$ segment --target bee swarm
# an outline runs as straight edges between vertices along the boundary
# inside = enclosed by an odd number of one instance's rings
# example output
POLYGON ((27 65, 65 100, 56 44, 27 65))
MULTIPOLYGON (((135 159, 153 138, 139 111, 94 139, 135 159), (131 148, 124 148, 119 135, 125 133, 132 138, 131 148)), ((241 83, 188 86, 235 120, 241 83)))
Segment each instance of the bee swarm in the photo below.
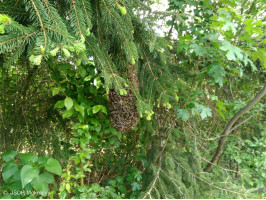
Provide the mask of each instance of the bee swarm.
MULTIPOLYGON (((122 132, 126 132, 131 130, 136 126, 138 122, 140 117, 136 106, 136 100, 130 87, 126 88, 127 94, 125 95, 121 95, 114 90, 115 89, 110 89, 109 93, 108 94, 108 102, 109 106, 112 125, 119 131, 122 132)), ((131 83, 133 83, 137 90, 139 90, 139 84, 138 79, 134 65, 130 65, 129 68, 129 74, 128 78, 131 83)))

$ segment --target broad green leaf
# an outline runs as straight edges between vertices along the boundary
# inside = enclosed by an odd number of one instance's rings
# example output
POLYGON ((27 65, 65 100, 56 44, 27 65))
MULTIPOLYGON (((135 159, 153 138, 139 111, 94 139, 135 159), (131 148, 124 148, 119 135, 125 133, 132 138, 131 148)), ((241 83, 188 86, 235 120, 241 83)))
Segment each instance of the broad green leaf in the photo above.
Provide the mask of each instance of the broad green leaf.
POLYGON ((52 88, 52 92, 53 96, 59 93, 61 89, 57 87, 56 88, 52 88))
POLYGON ((96 192, 96 193, 101 191, 102 189, 98 183, 94 183, 91 185, 91 189, 95 192, 96 192))
POLYGON ((192 113, 193 115, 197 114, 201 114, 200 115, 203 120, 208 117, 211 117, 212 115, 212 110, 210 108, 206 107, 203 105, 199 104, 195 102, 194 105, 195 103, 195 108, 192 109, 192 113))
POLYGON ((44 193, 47 193, 49 190, 48 184, 53 183, 54 181, 54 180, 53 176, 49 173, 44 173, 36 177, 32 180, 31 184, 36 191, 44 193))
POLYGON ((54 177, 49 173, 44 173, 39 176, 42 181, 49 184, 55 182, 54 177))
POLYGON ((206 48, 203 47, 197 44, 191 44, 190 47, 196 54, 198 56, 203 56, 207 54, 207 52, 206 48))
POLYGON ((203 120, 208 117, 212 117, 212 110, 210 108, 206 107, 205 107, 203 108, 202 109, 200 115, 203 120))
POLYGON ((69 110, 73 107, 73 101, 70 97, 66 97, 64 101, 64 104, 68 111, 69 110))
POLYGON ((94 114, 100 111, 100 109, 103 113, 107 114, 107 110, 106 107, 105 107, 102 105, 98 105, 93 107, 93 112, 94 114))
POLYGON ((8 179, 18 171, 18 167, 16 163, 14 161, 10 161, 6 163, 2 171, 2 176, 4 181, 8 181, 6 180, 8 179))
POLYGON ((38 192, 41 192, 39 193, 43 195, 41 196, 46 196, 49 191, 49 188, 47 183, 43 182, 42 181, 39 177, 35 177, 32 181, 31 184, 34 189, 38 192))
POLYGON ((259 26, 262 26, 263 24, 261 20, 259 20, 253 23, 253 19, 248 19, 243 23, 247 26, 245 28, 250 35, 255 34, 263 34, 261 27, 257 27, 259 26))
POLYGON ((23 162, 24 160, 25 164, 33 165, 31 164, 35 163, 38 159, 38 156, 37 156, 32 153, 23 153, 25 154, 21 154, 21 158, 23 162))
POLYGON ((80 112, 82 115, 83 117, 85 115, 85 111, 84 107, 76 103, 74 103, 74 107, 76 111, 80 112))
POLYGON ((140 190, 140 184, 136 182, 134 182, 131 184, 132 188, 133 191, 137 191, 140 190))
POLYGON ((181 118, 183 121, 187 121, 189 119, 190 115, 188 110, 186 109, 178 109, 178 112, 177 117, 181 118))
POLYGON ((261 48, 263 49, 259 49, 251 54, 253 62, 254 61, 256 61, 258 59, 264 63, 264 68, 266 68, 266 48, 261 48))
POLYGON ((74 109, 69 109, 71 110, 65 110, 62 115, 63 117, 63 119, 71 117, 74 113, 74 109))
POLYGON ((92 76, 90 75, 84 78, 84 80, 85 82, 91 80, 92 76))
POLYGON ((62 169, 59 163, 56 159, 50 158, 49 158, 45 166, 45 169, 50 172, 55 174, 60 175, 62 174, 62 169))
POLYGON ((110 143, 110 144, 114 144, 116 140, 115 137, 109 137, 108 139, 110 143))
POLYGON ((224 22, 224 27, 223 25, 222 30, 227 31, 232 30, 232 31, 235 36, 236 32, 236 29, 237 25, 232 22, 229 18, 225 17, 220 17, 216 20, 219 21, 224 22))
POLYGON ((36 162, 39 164, 43 164, 47 163, 47 162, 49 158, 47 157, 39 157, 38 161, 36 162))
POLYGON ((64 106, 64 100, 61 100, 57 102, 54 106, 54 108, 63 108, 64 106))
POLYGON ((66 183, 66 187, 65 185, 66 190, 70 193, 71 191, 71 187, 69 183, 66 183))
POLYGON ((79 66, 78 69, 78 71, 81 77, 84 78, 85 77, 87 73, 85 69, 81 66, 79 66))
POLYGON ((225 40, 224 39, 223 44, 220 48, 222 50, 227 52, 226 56, 228 60, 236 60, 237 57, 240 61, 241 60, 243 59, 243 55, 241 49, 235 46, 234 46, 229 42, 225 40))
POLYGON ((245 55, 243 61, 246 67, 248 63, 249 63, 253 71, 257 71, 257 67, 255 65, 252 60, 251 60, 246 56, 245 55))
POLYGON ((9 151, 7 152, 6 152, 3 154, 2 155, 3 160, 6 162, 8 162, 12 160, 17 156, 17 152, 13 151, 9 151))
POLYGON ((222 66, 217 62, 213 62, 215 63, 211 64, 211 67, 208 73, 210 75, 214 77, 215 83, 218 83, 220 86, 221 87, 223 86, 224 80, 226 73, 226 72, 222 66))
POLYGON ((38 177, 39 171, 37 168, 34 168, 30 165, 25 165, 21 170, 21 176, 22 186, 24 189, 25 185, 26 185, 32 181, 35 177, 38 177))

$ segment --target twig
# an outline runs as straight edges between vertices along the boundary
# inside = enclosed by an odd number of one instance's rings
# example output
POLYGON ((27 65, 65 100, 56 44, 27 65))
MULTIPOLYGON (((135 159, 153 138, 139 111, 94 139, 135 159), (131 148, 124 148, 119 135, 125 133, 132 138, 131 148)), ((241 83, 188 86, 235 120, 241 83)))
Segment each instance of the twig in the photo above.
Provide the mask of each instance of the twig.
POLYGON ((241 122, 237 125, 232 128, 229 132, 229 134, 241 125, 245 123, 247 121, 253 117, 255 116, 253 115, 250 116, 250 117, 241 122))
POLYGON ((263 89, 259 91, 259 92, 253 99, 250 103, 249 103, 236 114, 229 122, 226 126, 223 133, 221 138, 219 141, 219 143, 215 154, 205 170, 203 171, 208 172, 211 170, 211 169, 214 163, 219 157, 222 149, 224 145, 225 140, 231 131, 232 126, 236 123, 235 122, 249 110, 258 102, 263 98, 266 93, 266 85, 264 85, 263 89))

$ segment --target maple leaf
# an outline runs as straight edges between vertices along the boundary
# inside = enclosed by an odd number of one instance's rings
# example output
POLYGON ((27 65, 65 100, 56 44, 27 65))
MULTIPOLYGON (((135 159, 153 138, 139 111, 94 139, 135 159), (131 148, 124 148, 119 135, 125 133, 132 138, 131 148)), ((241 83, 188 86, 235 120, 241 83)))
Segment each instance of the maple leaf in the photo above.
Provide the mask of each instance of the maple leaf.
POLYGON ((194 115, 198 113, 199 113, 202 119, 203 120, 208 117, 211 117, 212 115, 212 111, 209 107, 205 107, 204 105, 199 104, 195 102, 194 105, 195 103, 195 108, 192 109, 192 114, 194 115))
POLYGON ((231 20, 225 17, 220 17, 216 20, 219 21, 223 22, 225 23, 223 27, 222 26, 222 30, 227 31, 229 31, 231 29, 234 35, 236 34, 236 24, 234 24, 234 23, 230 21, 231 20))
POLYGON ((236 60, 236 57, 240 60, 244 59, 243 58, 243 54, 240 52, 242 52, 241 49, 235 46, 234 46, 229 42, 225 40, 224 39, 223 44, 220 48, 221 50, 226 51, 227 51, 226 58, 227 56, 228 60, 236 60))
POLYGON ((207 54, 207 50, 203 47, 197 44, 191 44, 190 47, 195 52, 197 56, 203 56, 207 54))
POLYGON ((135 191, 140 190, 140 186, 139 183, 135 182, 134 182, 130 185, 132 186, 132 190, 135 191))
POLYGON ((215 62, 211 64, 211 67, 208 73, 210 75, 214 77, 215 83, 218 83, 220 86, 221 87, 223 86, 224 78, 226 74, 226 72, 222 66, 217 62, 215 62))
POLYGON ((187 121, 189 119, 190 115, 188 109, 179 109, 178 111, 178 115, 176 115, 184 121, 187 121))

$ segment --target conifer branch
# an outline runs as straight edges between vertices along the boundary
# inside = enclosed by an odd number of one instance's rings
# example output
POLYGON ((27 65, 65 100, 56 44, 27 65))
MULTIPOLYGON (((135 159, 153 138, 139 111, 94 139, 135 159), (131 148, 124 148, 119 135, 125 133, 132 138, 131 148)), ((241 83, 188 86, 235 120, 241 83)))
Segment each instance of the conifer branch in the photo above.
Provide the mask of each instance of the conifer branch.
MULTIPOLYGON (((25 39, 30 37, 35 34, 39 32, 39 30, 37 31, 32 32, 34 33, 24 35, 22 36, 17 37, 9 39, 0 43, 0 45, 3 45, 10 42, 15 40, 19 40, 25 38, 25 39)), ((5 36, 0 36, 0 38, 3 37, 5 36)))
POLYGON ((72 3, 74 10, 76 16, 77 26, 79 30, 80 35, 82 36, 83 34, 81 30, 80 25, 79 19, 77 13, 76 7, 75 4, 76 4, 75 0, 72 0, 72 3))
POLYGON ((46 0, 42 0, 44 3, 46 7, 47 8, 50 15, 55 23, 57 28, 60 30, 60 28, 54 16, 53 15, 52 11, 51 11, 47 1, 46 0))
POLYGON ((66 39, 67 41, 73 45, 76 43, 70 39, 69 38, 69 37, 62 33, 50 27, 46 26, 44 26, 45 28, 50 30, 58 34, 59 35, 60 35, 66 39))
POLYGON ((39 11, 36 6, 34 2, 34 0, 30 0, 34 8, 39 19, 40 24, 44 35, 44 49, 46 49, 47 42, 47 38, 45 28, 42 20, 41 15, 39 12, 39 11))
POLYGON ((84 0, 82 0, 82 4, 84 9, 85 15, 87 19, 88 24, 90 20, 89 17, 87 10, 85 5, 84 0))
POLYGON ((103 0, 105 6, 107 11, 108 11, 109 15, 112 16, 112 17, 116 23, 120 30, 122 34, 126 44, 127 44, 128 48, 128 51, 129 49, 131 55, 131 59, 135 59, 134 55, 130 47, 129 42, 125 34, 123 29, 120 24, 117 20, 116 18, 112 13, 106 4, 105 0, 103 0))
POLYGON ((223 191, 228 192, 242 196, 244 196, 250 198, 257 198, 256 196, 250 195, 243 193, 238 192, 230 190, 217 186, 212 183, 210 183, 199 177, 193 173, 187 170, 187 169, 174 159, 173 159, 176 164, 189 174, 199 180, 205 183, 210 186, 223 191))

